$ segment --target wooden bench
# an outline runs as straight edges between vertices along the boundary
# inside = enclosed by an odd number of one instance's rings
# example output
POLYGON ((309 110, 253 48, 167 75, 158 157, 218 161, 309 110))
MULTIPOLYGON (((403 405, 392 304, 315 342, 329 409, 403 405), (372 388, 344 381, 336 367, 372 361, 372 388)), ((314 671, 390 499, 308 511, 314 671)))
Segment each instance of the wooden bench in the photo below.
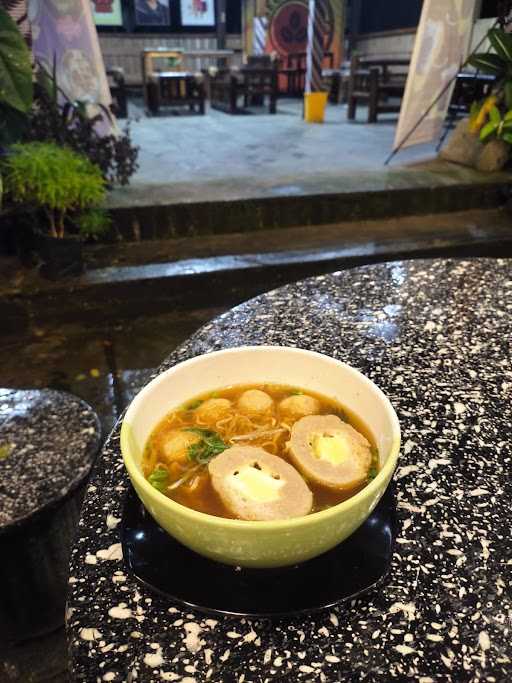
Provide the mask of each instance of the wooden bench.
POLYGON ((381 113, 399 112, 407 78, 407 68, 411 62, 407 59, 395 59, 368 57, 362 58, 354 56, 351 61, 348 89, 348 110, 347 115, 349 120, 355 119, 358 102, 368 103, 368 123, 375 123, 381 113), (400 103, 390 103, 390 98, 398 98, 400 103))
POLYGON ((247 65, 237 70, 233 69, 220 69, 210 72, 209 84, 211 107, 232 114, 244 113, 251 106, 260 106, 264 104, 265 97, 269 97, 269 114, 276 114, 278 93, 277 80, 278 70, 276 61, 269 62, 269 66, 261 66, 260 62, 250 61, 247 65), (242 96, 243 104, 239 106, 239 101, 242 96))

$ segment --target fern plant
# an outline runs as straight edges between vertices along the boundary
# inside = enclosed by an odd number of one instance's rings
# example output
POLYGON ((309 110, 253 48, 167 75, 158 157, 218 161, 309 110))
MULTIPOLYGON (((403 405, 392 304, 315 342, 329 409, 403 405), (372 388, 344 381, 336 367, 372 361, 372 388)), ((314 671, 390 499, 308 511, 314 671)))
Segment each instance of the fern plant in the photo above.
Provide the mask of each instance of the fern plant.
POLYGON ((53 237, 64 237, 66 219, 86 209, 99 206, 105 199, 105 184, 100 169, 83 156, 76 153, 69 149, 49 143, 32 142, 13 145, 10 153, 5 160, 3 172, 6 190, 13 202, 25 204, 43 210, 48 220, 49 234, 53 237))

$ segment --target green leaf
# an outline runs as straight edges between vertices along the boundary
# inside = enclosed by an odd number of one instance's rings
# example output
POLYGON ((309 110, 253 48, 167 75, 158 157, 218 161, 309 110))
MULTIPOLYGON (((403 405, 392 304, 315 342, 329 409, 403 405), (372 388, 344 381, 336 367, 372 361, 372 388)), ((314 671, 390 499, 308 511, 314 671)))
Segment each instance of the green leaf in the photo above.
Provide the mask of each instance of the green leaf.
POLYGON ((31 57, 27 46, 15 23, 7 13, 0 7, 0 102, 24 113, 28 113, 32 106, 33 92, 31 57))
POLYGON ((487 139, 496 132, 497 129, 499 124, 496 124, 492 122, 489 122, 481 129, 480 134, 480 139, 481 141, 485 141, 487 139))
POLYGON ((505 132, 502 137, 503 140, 510 144, 512 144, 512 132, 505 132))
POLYGON ((488 32, 488 37, 492 46, 499 57, 508 62, 512 62, 512 36, 501 29, 493 29, 488 32))
POLYGON ((156 489, 161 492, 164 491, 168 483, 169 473, 167 469, 160 467, 156 467, 148 478, 149 483, 156 489))
POLYGON ((23 113, 7 105, 0 103, 0 146, 9 146, 20 141, 23 137, 29 126, 29 118, 23 113))
POLYGON ((504 85, 504 91, 505 101, 507 108, 507 109, 512 110, 512 81, 507 81, 504 85))
POLYGON ((203 400, 198 400, 200 399, 192 401, 186 405, 186 410, 194 410, 198 408, 203 402, 203 400))
POLYGON ((491 122, 497 125, 501 122, 501 116, 499 111, 497 107, 493 106, 490 110, 489 113, 489 117, 491 122))
POLYGON ((5 459, 11 454, 14 449, 14 444, 8 443, 4 443, 0 444, 0 461, 5 459))
POLYGON ((512 109, 505 114, 503 121, 504 120, 505 122, 512 121, 512 109))
POLYGON ((194 433, 200 436, 201 440, 189 446, 187 452, 189 459, 200 464, 206 464, 214 457, 228 448, 228 447, 217 433, 213 431, 200 428, 191 427, 183 430, 194 433))
POLYGON ((477 69, 486 73, 500 75, 506 71, 506 64, 498 55, 485 53, 480 53, 472 55, 467 62, 477 69))

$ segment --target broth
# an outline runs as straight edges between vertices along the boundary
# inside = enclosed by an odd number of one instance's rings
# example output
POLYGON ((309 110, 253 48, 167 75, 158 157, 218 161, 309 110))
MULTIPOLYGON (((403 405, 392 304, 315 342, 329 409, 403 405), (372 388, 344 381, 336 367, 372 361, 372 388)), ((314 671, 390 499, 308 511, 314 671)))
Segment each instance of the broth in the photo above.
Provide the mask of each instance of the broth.
POLYGON ((365 486, 379 470, 378 455, 373 435, 360 417, 355 415, 339 403, 320 394, 296 387, 273 384, 251 384, 232 386, 200 395, 171 412, 156 426, 148 440, 143 455, 142 466, 145 477, 164 494, 178 503, 207 514, 228 518, 236 518, 224 504, 212 485, 207 465, 201 464, 209 453, 236 445, 247 445, 256 446, 291 463, 285 444, 290 438, 290 431, 297 418, 284 412, 280 407, 280 402, 293 396, 300 396, 318 401, 318 410, 314 415, 334 415, 350 425, 367 439, 371 447, 372 457, 368 481, 349 490, 336 490, 305 480, 313 495, 313 506, 311 512, 317 512, 335 505, 351 497, 365 486), (272 399, 272 406, 263 414, 244 414, 236 404, 245 391, 258 390, 264 392, 272 399), (186 455, 177 460, 169 459, 170 442, 175 449, 173 455, 178 452, 186 455), (208 443, 204 450, 200 439, 205 435, 208 443), (169 491, 168 487, 183 479, 182 483, 169 491), (222 401, 209 399, 224 399, 230 402, 230 408, 222 401), (196 444, 186 445, 191 439, 196 439, 196 444), (212 406, 218 407, 217 414, 212 406), (249 439, 240 438, 249 435, 249 439))

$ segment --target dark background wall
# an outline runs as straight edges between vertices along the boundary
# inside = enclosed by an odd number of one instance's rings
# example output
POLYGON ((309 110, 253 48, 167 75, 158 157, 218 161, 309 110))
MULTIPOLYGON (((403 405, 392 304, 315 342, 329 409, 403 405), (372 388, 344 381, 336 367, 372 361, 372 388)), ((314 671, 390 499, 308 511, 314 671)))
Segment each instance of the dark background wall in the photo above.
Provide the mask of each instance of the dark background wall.
MULTIPOLYGON (((349 13, 353 15, 353 19, 357 25, 356 33, 369 33, 416 27, 420 18, 423 0, 349 0, 349 13)), ((500 0, 483 0, 480 17, 485 18, 497 16, 497 8, 500 0)))
POLYGON ((369 33, 407 28, 415 27, 419 22, 423 0, 361 0, 361 4, 359 28, 359 33, 369 33))

